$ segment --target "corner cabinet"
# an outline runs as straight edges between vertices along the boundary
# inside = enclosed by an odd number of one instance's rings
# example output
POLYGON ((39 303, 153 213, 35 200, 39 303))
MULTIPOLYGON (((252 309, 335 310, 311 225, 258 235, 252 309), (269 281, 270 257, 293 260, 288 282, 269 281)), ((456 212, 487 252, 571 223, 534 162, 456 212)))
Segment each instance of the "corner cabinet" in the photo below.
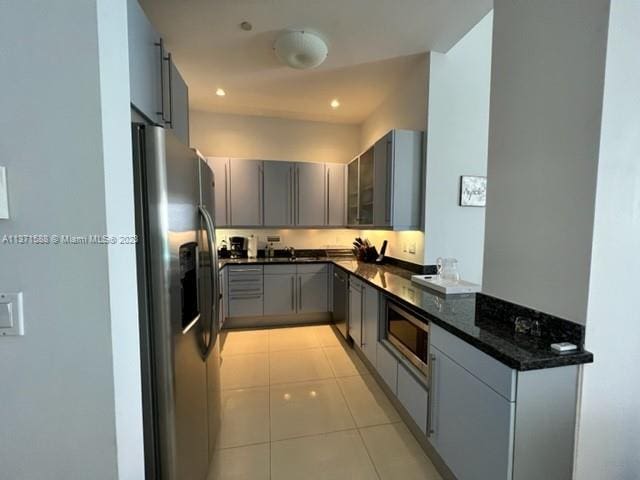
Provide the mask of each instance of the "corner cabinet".
POLYGON ((348 212, 347 225, 353 227, 363 227, 399 230, 415 230, 420 228, 423 210, 424 170, 423 131, 393 130, 379 140, 370 148, 348 165, 348 212))

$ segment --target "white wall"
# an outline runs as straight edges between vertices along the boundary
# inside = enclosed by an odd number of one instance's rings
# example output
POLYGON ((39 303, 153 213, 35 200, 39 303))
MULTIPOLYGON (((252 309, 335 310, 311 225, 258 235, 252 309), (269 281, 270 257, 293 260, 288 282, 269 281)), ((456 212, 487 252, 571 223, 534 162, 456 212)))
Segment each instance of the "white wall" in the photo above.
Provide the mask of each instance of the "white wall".
POLYGON ((212 113, 192 110, 190 114, 190 137, 192 145, 206 156, 226 156, 230 157, 296 161, 346 163, 359 153, 360 130, 358 125, 335 124, 267 117, 212 113))
MULTIPOLYGON (((429 77, 429 55, 427 52, 410 73, 373 112, 361 125, 360 151, 364 151, 392 129, 425 130, 427 122, 427 104, 429 77)), ((378 231, 369 230, 361 232, 361 236, 366 236, 379 247, 386 238, 389 242, 386 255, 417 264, 424 264, 424 246, 425 236, 423 231, 417 231, 395 232, 382 230, 378 231)))
POLYGON ((459 187, 461 175, 486 175, 487 161, 491 64, 491 47, 493 14, 489 13, 452 48, 445 54, 431 53, 430 62, 427 145, 426 201, 425 212, 425 264, 435 264, 438 257, 453 257, 459 259, 459 268, 462 278, 477 283, 482 283, 482 267, 484 240, 485 208, 459 207, 459 187))
POLYGON ((576 480, 627 479, 640 479, 640 302, 637 273, 640 269, 640 105, 640 31, 637 25, 640 18, 640 3, 614 0, 611 4, 604 89, 602 127, 598 172, 590 288, 586 328, 587 348, 595 354, 595 362, 583 369, 582 398, 577 440, 576 480))
POLYGON ((373 112, 363 123, 361 127, 360 152, 365 150, 392 129, 425 130, 427 122, 427 104, 429 69, 429 53, 423 56, 410 73, 373 112))
MULTIPOLYGON (((130 264, 131 248, 109 251, 105 246, 45 246, 0 244, 0 291, 22 291, 24 295, 25 337, 0 337, 0 396, 3 405, 0 414, 0 478, 38 480, 141 478, 142 458, 130 458, 124 448, 137 457, 141 446, 134 444, 141 430, 137 392, 137 338, 120 338, 137 330, 135 312, 129 309, 135 289, 122 296, 120 306, 114 298, 135 279, 135 263, 130 264)), ((0 9, 0 45, 11 45, 0 54, 0 86, 3 107, 0 111, 0 163, 8 168, 11 220, 0 220, 0 234, 100 234, 122 228, 121 234, 129 233, 131 214, 107 210, 105 204, 124 191, 125 196, 116 207, 132 213, 126 186, 131 171, 127 69, 125 6, 124 0, 47 2, 27 0, 19 2, 2 2, 0 9), (101 101, 112 103, 102 111, 101 101)))
POLYGON ((485 293, 584 324, 586 317, 598 152, 608 10, 608 0, 540 0, 535 2, 496 0, 494 4, 494 20, 488 166, 488 190, 486 216, 483 288, 485 293))
MULTIPOLYGON (((98 33, 100 70, 101 116, 104 174, 106 233, 112 235, 135 235, 135 220, 133 186, 132 153, 130 122, 131 110, 130 106, 127 7, 127 0, 97 0, 98 33)), ((144 443, 142 421, 140 350, 136 265, 136 249, 134 244, 109 244, 108 251, 109 312, 111 323, 111 341, 113 360, 113 374, 118 472, 118 478, 122 480, 136 480, 144 478, 144 443)))

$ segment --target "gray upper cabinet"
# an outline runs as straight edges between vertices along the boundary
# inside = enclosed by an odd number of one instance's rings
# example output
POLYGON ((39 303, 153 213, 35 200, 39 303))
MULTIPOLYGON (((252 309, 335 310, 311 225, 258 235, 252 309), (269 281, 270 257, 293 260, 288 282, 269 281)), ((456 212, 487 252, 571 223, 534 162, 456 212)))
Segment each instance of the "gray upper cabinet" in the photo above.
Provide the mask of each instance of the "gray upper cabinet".
POLYGON ((164 53, 160 46, 161 39, 147 18, 137 0, 128 0, 128 30, 129 52, 130 86, 131 103, 135 108, 152 122, 164 125, 161 115, 162 104, 160 79, 164 53))
POLYGON ((373 215, 374 203, 374 149, 370 148, 360 156, 359 163, 359 187, 358 210, 358 224, 364 226, 372 226, 374 223, 373 215))
POLYGON ((300 226, 321 226, 325 225, 326 198, 325 183, 325 165, 316 163, 305 163, 301 162, 295 164, 295 192, 296 202, 295 225, 300 226))
POLYGON ((339 164, 325 163, 326 173, 326 188, 327 192, 326 213, 327 218, 326 225, 340 227, 346 225, 345 210, 345 165, 339 164))
POLYGON ((347 198, 346 202, 347 214, 347 226, 354 226, 358 225, 358 203, 359 191, 358 187, 359 183, 359 158, 356 158, 347 165, 347 198))
POLYGON ((262 226, 262 199, 263 173, 262 166, 263 162, 258 160, 241 160, 231 159, 229 162, 229 174, 230 224, 234 226, 262 226))
POLYGON ((170 52, 166 51, 162 38, 155 30, 140 6, 137 0, 128 0, 128 30, 130 81, 130 92, 131 104, 145 117, 152 123, 171 129, 185 145, 189 145, 189 128, 188 87, 174 63, 170 52))
POLYGON ((424 172, 423 133, 419 131, 401 130, 393 130, 379 141, 374 148, 374 167, 376 179, 374 193, 374 222, 376 226, 391 228, 395 230, 412 230, 421 228, 423 208, 424 172))
POLYGON ((332 164, 234 159, 219 157, 209 157, 208 159, 216 177, 216 210, 218 226, 249 227, 319 227, 328 226, 345 227, 345 166, 340 164, 332 164))
POLYGON ((349 164, 348 173, 347 212, 348 210, 347 226, 358 225, 397 230, 413 230, 421 228, 423 207, 423 190, 424 158, 422 145, 423 141, 423 133, 419 131, 393 130, 355 160, 349 164))
POLYGON ((294 219, 294 205, 293 186, 294 164, 288 162, 272 161, 264 161, 264 225, 272 227, 289 226, 293 225, 294 219))
POLYGON ((230 225, 229 202, 229 159, 226 157, 207 157, 207 163, 214 173, 215 189, 215 215, 214 220, 217 228, 230 225))
POLYGON ((168 127, 171 128, 184 144, 190 146, 189 131, 189 110, 188 89, 187 85, 176 66, 173 62, 169 53, 167 64, 169 71, 167 78, 169 78, 169 83, 166 89, 169 95, 170 106, 168 127))

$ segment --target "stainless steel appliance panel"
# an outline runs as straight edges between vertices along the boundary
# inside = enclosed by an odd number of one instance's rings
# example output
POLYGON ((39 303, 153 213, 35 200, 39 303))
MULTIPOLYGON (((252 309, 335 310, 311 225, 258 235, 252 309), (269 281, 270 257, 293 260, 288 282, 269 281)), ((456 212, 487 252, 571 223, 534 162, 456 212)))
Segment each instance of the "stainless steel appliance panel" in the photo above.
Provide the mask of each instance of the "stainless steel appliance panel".
POLYGON ((426 376, 428 375, 429 353, 429 325, 427 321, 421 320, 400 306, 390 301, 386 301, 386 334, 387 340, 393 344, 402 354, 426 376))
POLYGON ((203 360, 204 348, 204 328, 201 315, 194 315, 191 322, 183 323, 184 311, 200 313, 210 307, 201 301, 185 310, 184 267, 184 246, 196 243, 200 249, 200 218, 197 207, 199 199, 198 157, 171 133, 161 128, 144 126, 143 182, 145 205, 145 229, 142 236, 142 247, 146 251, 148 306, 148 320, 150 333, 155 420, 159 458, 158 477, 164 480, 205 479, 209 465, 208 444, 206 367, 203 360), (183 253, 181 269, 181 246, 183 253))

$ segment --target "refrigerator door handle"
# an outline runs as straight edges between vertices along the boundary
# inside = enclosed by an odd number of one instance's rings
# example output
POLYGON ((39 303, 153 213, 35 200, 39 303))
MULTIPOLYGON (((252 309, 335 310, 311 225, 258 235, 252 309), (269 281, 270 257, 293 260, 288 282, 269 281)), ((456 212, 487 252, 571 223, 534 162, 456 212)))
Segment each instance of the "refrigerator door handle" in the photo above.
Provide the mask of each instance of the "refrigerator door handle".
POLYGON ((208 332, 209 336, 208 340, 205 344, 205 350, 203 353, 204 360, 208 357, 215 344, 214 334, 214 326, 218 316, 219 294, 217 268, 218 261, 217 256, 215 236, 215 230, 211 216, 204 205, 199 205, 199 211, 204 220, 210 255, 210 278, 212 291, 211 296, 212 303, 211 308, 211 318, 208 327, 208 332))

